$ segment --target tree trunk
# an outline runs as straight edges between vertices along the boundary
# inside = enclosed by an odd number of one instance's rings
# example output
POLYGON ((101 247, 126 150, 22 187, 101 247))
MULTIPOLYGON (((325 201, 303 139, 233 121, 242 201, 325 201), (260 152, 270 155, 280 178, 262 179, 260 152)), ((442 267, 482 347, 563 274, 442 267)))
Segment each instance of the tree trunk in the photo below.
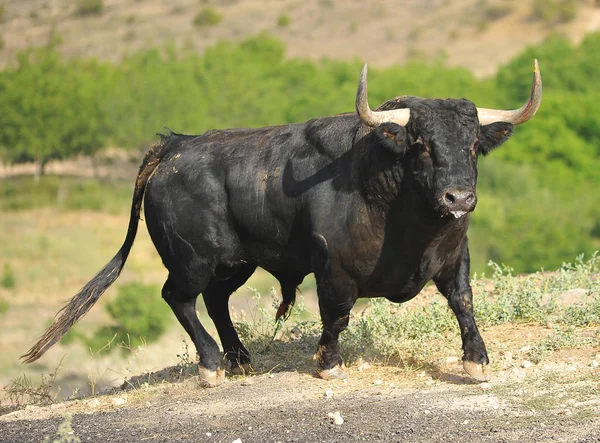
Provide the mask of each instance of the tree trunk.
POLYGON ((36 185, 39 184, 41 178, 45 173, 45 168, 48 161, 46 158, 41 158, 38 162, 34 177, 34 181, 36 185))

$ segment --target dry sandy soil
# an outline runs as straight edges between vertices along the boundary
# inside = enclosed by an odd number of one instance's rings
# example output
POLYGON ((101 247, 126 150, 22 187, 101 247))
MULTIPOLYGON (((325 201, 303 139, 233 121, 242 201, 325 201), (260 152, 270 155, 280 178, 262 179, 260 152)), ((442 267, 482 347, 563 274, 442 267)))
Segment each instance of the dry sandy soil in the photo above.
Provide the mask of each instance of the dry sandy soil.
POLYGON ((104 8, 102 14, 83 16, 77 14, 77 0, 3 0, 0 34, 4 47, 0 51, 0 66, 14 59, 16 52, 30 45, 45 45, 56 33, 62 37, 61 51, 72 56, 92 56, 113 60, 138 49, 173 42, 176 47, 186 47, 200 51, 220 40, 239 40, 263 31, 276 35, 285 42, 289 56, 342 59, 358 57, 371 64, 382 66, 400 63, 412 58, 436 59, 447 58, 447 64, 465 66, 478 75, 488 75, 528 45, 538 43, 552 33, 563 33, 575 41, 600 27, 600 11, 595 0, 578 0, 576 18, 565 23, 549 22, 534 18, 531 0, 370 0, 103 0, 104 8), (222 20, 217 25, 200 27, 193 25, 194 18, 203 7, 213 8, 221 14, 222 20), (281 16, 288 23, 282 27, 281 16))

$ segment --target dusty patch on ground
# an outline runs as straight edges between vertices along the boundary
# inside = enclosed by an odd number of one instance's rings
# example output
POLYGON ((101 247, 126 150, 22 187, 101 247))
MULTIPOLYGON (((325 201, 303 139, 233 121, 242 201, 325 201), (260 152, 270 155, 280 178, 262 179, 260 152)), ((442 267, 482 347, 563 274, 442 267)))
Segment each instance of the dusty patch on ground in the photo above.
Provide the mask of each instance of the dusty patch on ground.
MULTIPOLYGON (((176 367, 130 379, 123 390, 42 407, 31 406, 0 415, 0 442, 23 442, 40 441, 47 435, 53 436, 66 414, 73 415, 73 432, 83 441, 184 441, 231 442, 239 438, 242 442, 371 441, 526 441, 597 442, 600 430, 600 370, 596 363, 600 350, 597 346, 555 352, 538 364, 524 365, 522 359, 496 361, 492 380, 488 384, 474 383, 466 377, 457 358, 450 356, 422 369, 410 370, 391 366, 356 364, 348 368, 348 381, 324 381, 316 378, 311 372, 275 371, 243 377, 231 377, 221 386, 211 389, 200 388, 197 377, 182 375, 180 369, 176 367), (337 426, 327 415, 338 411, 344 422, 337 426)), ((517 356, 523 341, 513 341, 507 348, 517 356)))

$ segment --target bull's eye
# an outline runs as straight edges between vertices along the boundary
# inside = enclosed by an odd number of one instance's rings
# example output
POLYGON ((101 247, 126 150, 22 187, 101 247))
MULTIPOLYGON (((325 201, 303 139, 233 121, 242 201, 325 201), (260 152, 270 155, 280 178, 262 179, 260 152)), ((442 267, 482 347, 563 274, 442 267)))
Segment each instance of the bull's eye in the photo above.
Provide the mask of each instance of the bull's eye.
POLYGON ((413 142, 413 146, 414 146, 419 150, 421 154, 425 154, 429 155, 430 148, 429 147, 428 143, 425 142, 421 136, 420 136, 413 142))

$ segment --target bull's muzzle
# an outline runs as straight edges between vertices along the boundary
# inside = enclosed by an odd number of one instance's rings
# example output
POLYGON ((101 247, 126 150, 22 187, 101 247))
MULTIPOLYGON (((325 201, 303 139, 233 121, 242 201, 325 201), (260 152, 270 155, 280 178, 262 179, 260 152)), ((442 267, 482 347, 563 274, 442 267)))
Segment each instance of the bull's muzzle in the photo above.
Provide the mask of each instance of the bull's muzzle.
POLYGON ((477 202, 477 198, 474 191, 470 190, 450 189, 445 190, 442 194, 441 201, 446 213, 453 215, 457 219, 474 210, 477 202))

